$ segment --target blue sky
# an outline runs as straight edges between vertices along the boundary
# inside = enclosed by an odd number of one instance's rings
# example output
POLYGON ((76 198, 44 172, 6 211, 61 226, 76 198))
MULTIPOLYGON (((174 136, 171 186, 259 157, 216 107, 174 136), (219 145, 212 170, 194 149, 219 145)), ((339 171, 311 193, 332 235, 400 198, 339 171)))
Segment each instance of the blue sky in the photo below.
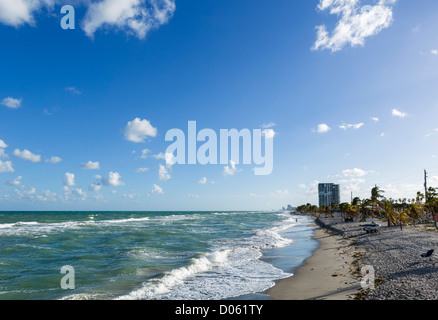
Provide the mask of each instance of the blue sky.
POLYGON ((423 168, 429 171, 429 184, 438 186, 438 89, 438 4, 431 0, 356 0, 244 1, 112 0, 87 1, 31 0, 0 0, 0 157, 0 210, 254 210, 277 209, 288 204, 317 203, 316 184, 321 181, 341 183, 342 201, 348 201, 351 195, 363 197, 368 196, 370 188, 376 184, 386 191, 386 197, 413 198, 417 190, 422 190, 423 168), (274 129, 274 167, 271 175, 255 176, 252 165, 197 165, 166 164, 163 154, 170 143, 165 141, 165 133, 174 127, 187 132, 188 121, 196 121, 198 129, 209 128, 219 133, 220 129, 274 129), (75 30, 61 29, 61 7, 67 4, 75 8, 75 30), (144 133, 137 141, 127 138, 130 127, 144 133))

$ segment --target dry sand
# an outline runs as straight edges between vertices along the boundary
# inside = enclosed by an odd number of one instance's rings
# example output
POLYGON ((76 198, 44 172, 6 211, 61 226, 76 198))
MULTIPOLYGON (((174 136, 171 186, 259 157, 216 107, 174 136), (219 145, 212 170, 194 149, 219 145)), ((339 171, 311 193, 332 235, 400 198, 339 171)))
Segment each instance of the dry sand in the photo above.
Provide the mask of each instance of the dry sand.
POLYGON ((314 252, 312 256, 305 260, 304 264, 297 269, 292 277, 281 280, 266 293, 274 300, 346 300, 353 299, 361 289, 359 277, 354 275, 352 265, 355 260, 355 255, 358 251, 358 248, 354 246, 350 240, 345 240, 342 236, 336 235, 316 225, 313 238, 319 242, 319 246, 314 252))

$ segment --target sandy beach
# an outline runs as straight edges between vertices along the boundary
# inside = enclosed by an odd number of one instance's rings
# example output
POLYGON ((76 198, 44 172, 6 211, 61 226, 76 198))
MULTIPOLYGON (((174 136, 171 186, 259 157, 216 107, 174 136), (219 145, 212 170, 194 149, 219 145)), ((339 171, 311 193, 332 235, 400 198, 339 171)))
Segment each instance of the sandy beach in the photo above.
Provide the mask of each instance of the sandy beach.
POLYGON ((381 228, 379 233, 368 234, 363 231, 364 222, 348 223, 339 222, 329 218, 320 218, 313 237, 319 241, 319 247, 305 263, 295 271, 292 277, 280 281, 267 292, 273 300, 307 300, 311 299, 340 300, 356 299, 369 300, 438 300, 438 258, 436 257, 438 249, 438 231, 431 225, 416 225, 406 226, 402 229, 398 226, 386 227, 384 222, 380 222, 381 228), (363 290, 360 284, 362 277, 360 271, 363 266, 374 268, 374 288, 363 290), (432 249, 436 251, 430 258, 422 258, 421 254, 432 249))
POLYGON ((274 300, 346 300, 354 298, 361 288, 360 281, 353 275, 351 266, 355 259, 354 255, 358 250, 353 244, 353 242, 344 238, 316 225, 313 238, 319 242, 319 247, 314 251, 313 255, 304 261, 303 265, 296 269, 293 276, 279 281, 275 286, 268 291, 268 295, 274 300))

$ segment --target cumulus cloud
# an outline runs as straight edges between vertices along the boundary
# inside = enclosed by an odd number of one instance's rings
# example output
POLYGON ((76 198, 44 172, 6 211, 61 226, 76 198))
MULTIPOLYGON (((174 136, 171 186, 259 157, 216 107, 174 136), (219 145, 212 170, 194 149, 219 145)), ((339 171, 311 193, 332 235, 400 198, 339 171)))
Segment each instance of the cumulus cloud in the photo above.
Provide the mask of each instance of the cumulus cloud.
POLYGON ((45 161, 46 163, 50 163, 55 164, 61 162, 62 160, 61 158, 56 156, 52 156, 50 159, 46 159, 45 161))
POLYGON ((347 177, 362 177, 368 174, 368 172, 364 170, 357 168, 353 168, 355 169, 349 169, 343 170, 343 175, 347 177))
POLYGON ((148 149, 144 149, 141 151, 142 155, 140 157, 143 159, 147 159, 148 157, 149 152, 150 154, 150 150, 148 149))
MULTIPOLYGON (((91 1, 77 0, 75 4, 85 6, 86 11, 85 16, 81 23, 82 28, 90 38, 94 38, 95 32, 99 29, 114 29, 123 31, 133 35, 141 39, 145 38, 148 32, 165 24, 171 19, 176 9, 175 0, 101 0, 91 1)), ((35 26, 35 19, 34 15, 41 12, 43 8, 52 9, 54 5, 61 1, 55 0, 0 0, 0 23, 14 27, 19 27, 26 24, 35 26)), ((68 87, 65 89, 74 88, 71 92, 75 94, 81 94, 75 87, 68 87)))
POLYGON ((224 167, 223 173, 225 176, 230 175, 234 175, 237 171, 237 169, 234 161, 230 160, 230 166, 228 166, 228 165, 224 167))
POLYGON ((14 170, 12 166, 12 162, 10 161, 1 161, 0 159, 0 173, 13 172, 14 172, 14 170))
POLYGON ((165 166, 160 164, 159 167, 159 179, 163 181, 169 180, 171 177, 171 176, 165 166))
POLYGON ((165 160, 167 169, 168 168, 170 168, 176 163, 176 159, 173 153, 161 153, 153 155, 153 158, 158 159, 165 160))
POLYGON ((108 178, 102 178, 102 183, 107 186, 120 186, 124 185, 124 182, 121 181, 121 175, 117 172, 110 172, 108 178))
POLYGON ((141 39, 145 37, 150 30, 155 29, 162 25, 167 23, 173 15, 176 8, 174 0, 126 0, 122 1, 118 0, 103 0, 98 2, 92 3, 89 6, 82 24, 82 28, 89 37, 93 38, 96 31, 101 28, 113 28, 130 33, 141 39))
POLYGON ((351 129, 351 128, 354 129, 358 129, 365 125, 364 123, 360 123, 356 124, 342 124, 339 128, 344 130, 351 129))
POLYGON ((8 158, 8 155, 6 154, 4 149, 8 147, 8 146, 4 141, 0 139, 0 158, 8 158))
POLYGON ((198 183, 201 184, 206 184, 207 182, 207 178, 206 177, 202 177, 199 181, 198 183))
POLYGON ((155 184, 153 184, 153 190, 152 188, 151 193, 156 194, 164 194, 164 193, 163 189, 159 186, 155 184))
POLYGON ((262 135, 265 136, 266 139, 270 139, 275 138, 273 137, 277 134, 276 133, 273 129, 265 129, 263 130, 262 131, 262 135))
POLYGON ((335 52, 340 50, 349 44, 353 47, 360 46, 364 46, 366 38, 377 35, 384 29, 389 27, 393 21, 393 6, 397 0, 379 0, 377 4, 373 6, 361 6, 361 0, 320 0, 317 9, 321 11, 328 10, 330 14, 339 16, 339 20, 331 35, 324 24, 317 27, 317 37, 312 50, 327 49, 335 52))
POLYGON ((330 131, 332 129, 326 124, 319 124, 317 128, 317 133, 326 133, 330 131))
POLYGON ((88 162, 81 164, 81 169, 88 170, 96 170, 100 169, 100 165, 99 162, 95 162, 89 161, 88 162))
MULTIPOLYGON (((22 99, 22 98, 17 99, 9 97, 7 97, 2 100, 1 104, 11 109, 17 109, 21 107, 22 99)), ((1 2, 3 0, 0 0, 0 4, 1 2)), ((0 7, 0 11, 1 13, 1 9, 0 7)))
POLYGON ((70 188, 66 186, 64 189, 64 200, 75 200, 75 201, 79 200, 83 201, 87 199, 87 193, 80 188, 70 188))
POLYGON ((35 11, 39 11, 43 7, 52 7, 56 0, 0 0, 0 23, 14 27, 19 27, 25 24, 33 25, 35 24, 33 15, 35 11))
POLYGON ((22 182, 22 178, 23 180, 22 176, 20 176, 14 179, 10 180, 9 180, 5 182, 5 185, 10 186, 17 186, 21 184, 22 182))
POLYGON ((145 119, 140 120, 140 118, 136 118, 132 121, 128 122, 127 126, 126 126, 124 131, 125 139, 137 143, 143 142, 148 137, 155 137, 157 133, 157 129, 152 126, 149 121, 145 119))
POLYGON ((150 169, 146 168, 139 168, 135 170, 137 171, 135 172, 140 173, 146 172, 150 169))
POLYGON ((75 175, 72 173, 66 172, 63 178, 63 180, 64 186, 68 187, 72 187, 75 186, 75 175))
POLYGON ((392 115, 396 117, 404 118, 408 116, 407 115, 405 112, 402 112, 396 109, 393 109, 392 111, 392 115))
POLYGON ((40 162, 41 160, 41 156, 33 153, 26 149, 25 149, 22 151, 18 150, 20 149, 15 149, 12 154, 14 156, 28 161, 35 162, 40 162))
POLYGON ((93 183, 89 185, 89 190, 96 192, 99 192, 101 190, 102 186, 100 183, 93 183))

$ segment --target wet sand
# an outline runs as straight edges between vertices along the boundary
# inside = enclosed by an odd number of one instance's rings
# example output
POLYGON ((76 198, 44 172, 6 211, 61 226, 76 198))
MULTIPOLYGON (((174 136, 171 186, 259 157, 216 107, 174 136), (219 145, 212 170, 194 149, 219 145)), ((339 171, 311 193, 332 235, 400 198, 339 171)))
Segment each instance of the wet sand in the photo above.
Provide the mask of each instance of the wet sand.
POLYGON ((305 260, 303 264, 295 271, 293 276, 279 281, 266 293, 274 300, 346 300, 353 299, 361 289, 359 277, 353 275, 354 266, 352 265, 355 260, 354 255, 357 251, 351 240, 345 240, 342 236, 336 235, 320 227, 315 225, 315 230, 313 238, 319 242, 319 247, 314 251, 312 256, 305 260))

